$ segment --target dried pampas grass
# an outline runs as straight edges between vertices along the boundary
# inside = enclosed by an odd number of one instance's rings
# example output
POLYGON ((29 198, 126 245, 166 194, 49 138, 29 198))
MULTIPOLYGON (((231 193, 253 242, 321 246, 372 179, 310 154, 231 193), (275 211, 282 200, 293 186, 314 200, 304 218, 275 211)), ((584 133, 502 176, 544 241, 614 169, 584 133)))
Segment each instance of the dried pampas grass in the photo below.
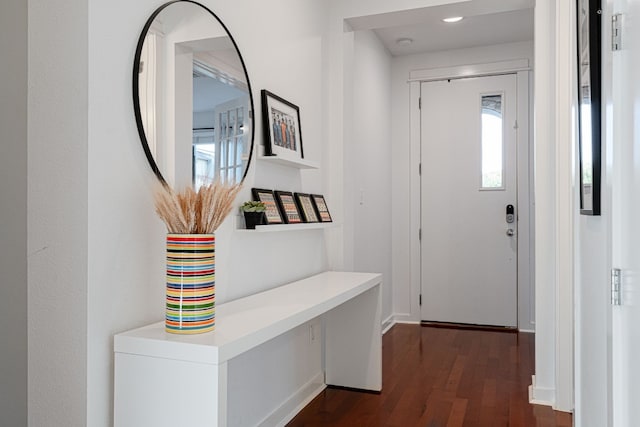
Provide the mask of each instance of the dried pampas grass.
POLYGON ((235 197, 241 188, 241 184, 225 184, 217 180, 210 184, 201 186, 197 192, 190 187, 181 192, 176 192, 168 186, 159 184, 155 192, 155 202, 156 212, 166 225, 169 233, 176 234, 213 234, 232 209, 235 197))

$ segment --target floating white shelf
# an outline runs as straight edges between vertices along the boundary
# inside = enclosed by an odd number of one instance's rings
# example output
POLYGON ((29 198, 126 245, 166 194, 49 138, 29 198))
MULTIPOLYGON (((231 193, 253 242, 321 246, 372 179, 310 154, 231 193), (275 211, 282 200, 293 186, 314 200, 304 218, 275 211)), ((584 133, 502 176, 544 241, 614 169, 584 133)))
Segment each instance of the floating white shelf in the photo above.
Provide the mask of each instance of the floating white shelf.
POLYGON ((278 164, 290 167, 301 169, 318 169, 319 165, 315 162, 303 159, 297 160, 291 160, 282 158, 277 156, 273 156, 259 155, 258 158, 260 160, 278 164))
POLYGON ((252 233, 261 232, 259 233, 268 232, 296 231, 301 230, 324 229, 335 227, 339 225, 333 222, 328 223, 310 223, 288 224, 279 224, 263 225, 259 225, 254 229, 238 229, 235 231, 241 232, 252 233))

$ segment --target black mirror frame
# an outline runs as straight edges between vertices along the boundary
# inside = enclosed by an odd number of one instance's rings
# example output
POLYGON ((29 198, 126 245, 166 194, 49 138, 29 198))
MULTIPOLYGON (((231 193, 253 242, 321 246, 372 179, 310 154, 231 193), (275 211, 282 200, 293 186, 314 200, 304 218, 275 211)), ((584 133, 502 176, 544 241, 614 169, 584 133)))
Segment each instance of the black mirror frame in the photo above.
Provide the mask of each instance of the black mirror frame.
POLYGON ((227 27, 214 12, 202 4, 192 0, 172 0, 158 7, 151 15, 146 22, 139 37, 135 53, 132 80, 134 111, 138 132, 142 146, 150 166, 157 178, 165 187, 169 186, 158 167, 149 148, 142 120, 139 97, 139 83, 140 61, 142 51, 146 35, 153 22, 159 13, 169 6, 175 3, 191 3, 202 8, 211 14, 216 21, 221 25, 229 37, 237 53, 243 68, 248 89, 251 109, 248 113, 251 121, 251 141, 247 165, 244 171, 241 182, 245 179, 252 160, 255 138, 255 116, 254 112, 255 108, 252 89, 246 65, 239 48, 235 40, 227 27))
POLYGON ((590 98, 591 122, 591 141, 586 141, 582 132, 582 117, 581 110, 583 103, 582 94, 581 70, 583 59, 581 54, 580 39, 580 7, 582 0, 576 0, 577 34, 577 58, 578 110, 577 115, 578 119, 579 175, 580 214, 596 216, 601 214, 601 43, 601 27, 602 15, 601 0, 587 0, 589 13, 588 20, 589 30, 588 34, 589 54, 590 98), (592 202, 591 209, 585 209, 583 174, 583 145, 591 143, 592 159, 592 202))

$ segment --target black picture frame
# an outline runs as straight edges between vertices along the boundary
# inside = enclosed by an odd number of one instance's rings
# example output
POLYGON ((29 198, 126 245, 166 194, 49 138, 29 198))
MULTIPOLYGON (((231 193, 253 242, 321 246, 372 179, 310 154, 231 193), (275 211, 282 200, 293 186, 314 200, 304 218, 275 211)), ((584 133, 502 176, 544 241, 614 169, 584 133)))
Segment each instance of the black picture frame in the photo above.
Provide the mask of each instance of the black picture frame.
POLYGON ((294 196, 296 203, 305 223, 315 223, 319 222, 319 217, 317 213, 316 209, 310 194, 302 193, 294 193, 294 196))
POLYGON ((578 127, 580 214, 585 215, 601 215, 601 35, 602 15, 601 0, 576 0, 577 9, 578 97, 578 127))
POLYGON ((332 218, 330 213, 325 199, 323 195, 315 194, 311 194, 312 201, 320 222, 332 222, 332 218))
POLYGON ((279 207, 285 223, 290 224, 303 223, 302 217, 299 210, 294 197, 293 193, 287 191, 283 191, 276 190, 274 193, 279 207))
POLYGON ((279 206, 274 193, 272 190, 256 188, 252 188, 252 196, 255 201, 260 201, 264 203, 266 208, 265 213, 266 220, 266 224, 283 224, 284 222, 279 206))
POLYGON ((266 156, 276 156, 288 160, 295 161, 303 159, 304 155, 299 107, 288 101, 264 89, 261 91, 265 153, 266 156))

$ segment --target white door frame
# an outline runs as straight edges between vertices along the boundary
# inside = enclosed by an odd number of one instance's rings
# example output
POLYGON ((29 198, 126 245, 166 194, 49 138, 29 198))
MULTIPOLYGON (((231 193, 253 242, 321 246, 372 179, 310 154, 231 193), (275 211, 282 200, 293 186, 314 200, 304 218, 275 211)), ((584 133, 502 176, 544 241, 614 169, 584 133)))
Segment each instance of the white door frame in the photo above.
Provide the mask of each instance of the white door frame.
POLYGON ((523 331, 534 331, 535 299, 533 273, 533 238, 534 234, 533 207, 533 148, 530 124, 532 112, 529 104, 530 80, 530 68, 528 59, 516 60, 442 68, 413 70, 410 74, 410 167, 412 172, 410 179, 410 225, 411 229, 410 256, 411 306, 412 313, 420 313, 419 301, 421 290, 421 247, 419 237, 419 231, 421 224, 420 197, 420 177, 418 173, 421 155, 419 98, 421 82, 437 80, 515 73, 517 80, 517 121, 518 125, 517 140, 517 163, 518 172, 517 183, 519 223, 518 248, 518 328, 523 331))

